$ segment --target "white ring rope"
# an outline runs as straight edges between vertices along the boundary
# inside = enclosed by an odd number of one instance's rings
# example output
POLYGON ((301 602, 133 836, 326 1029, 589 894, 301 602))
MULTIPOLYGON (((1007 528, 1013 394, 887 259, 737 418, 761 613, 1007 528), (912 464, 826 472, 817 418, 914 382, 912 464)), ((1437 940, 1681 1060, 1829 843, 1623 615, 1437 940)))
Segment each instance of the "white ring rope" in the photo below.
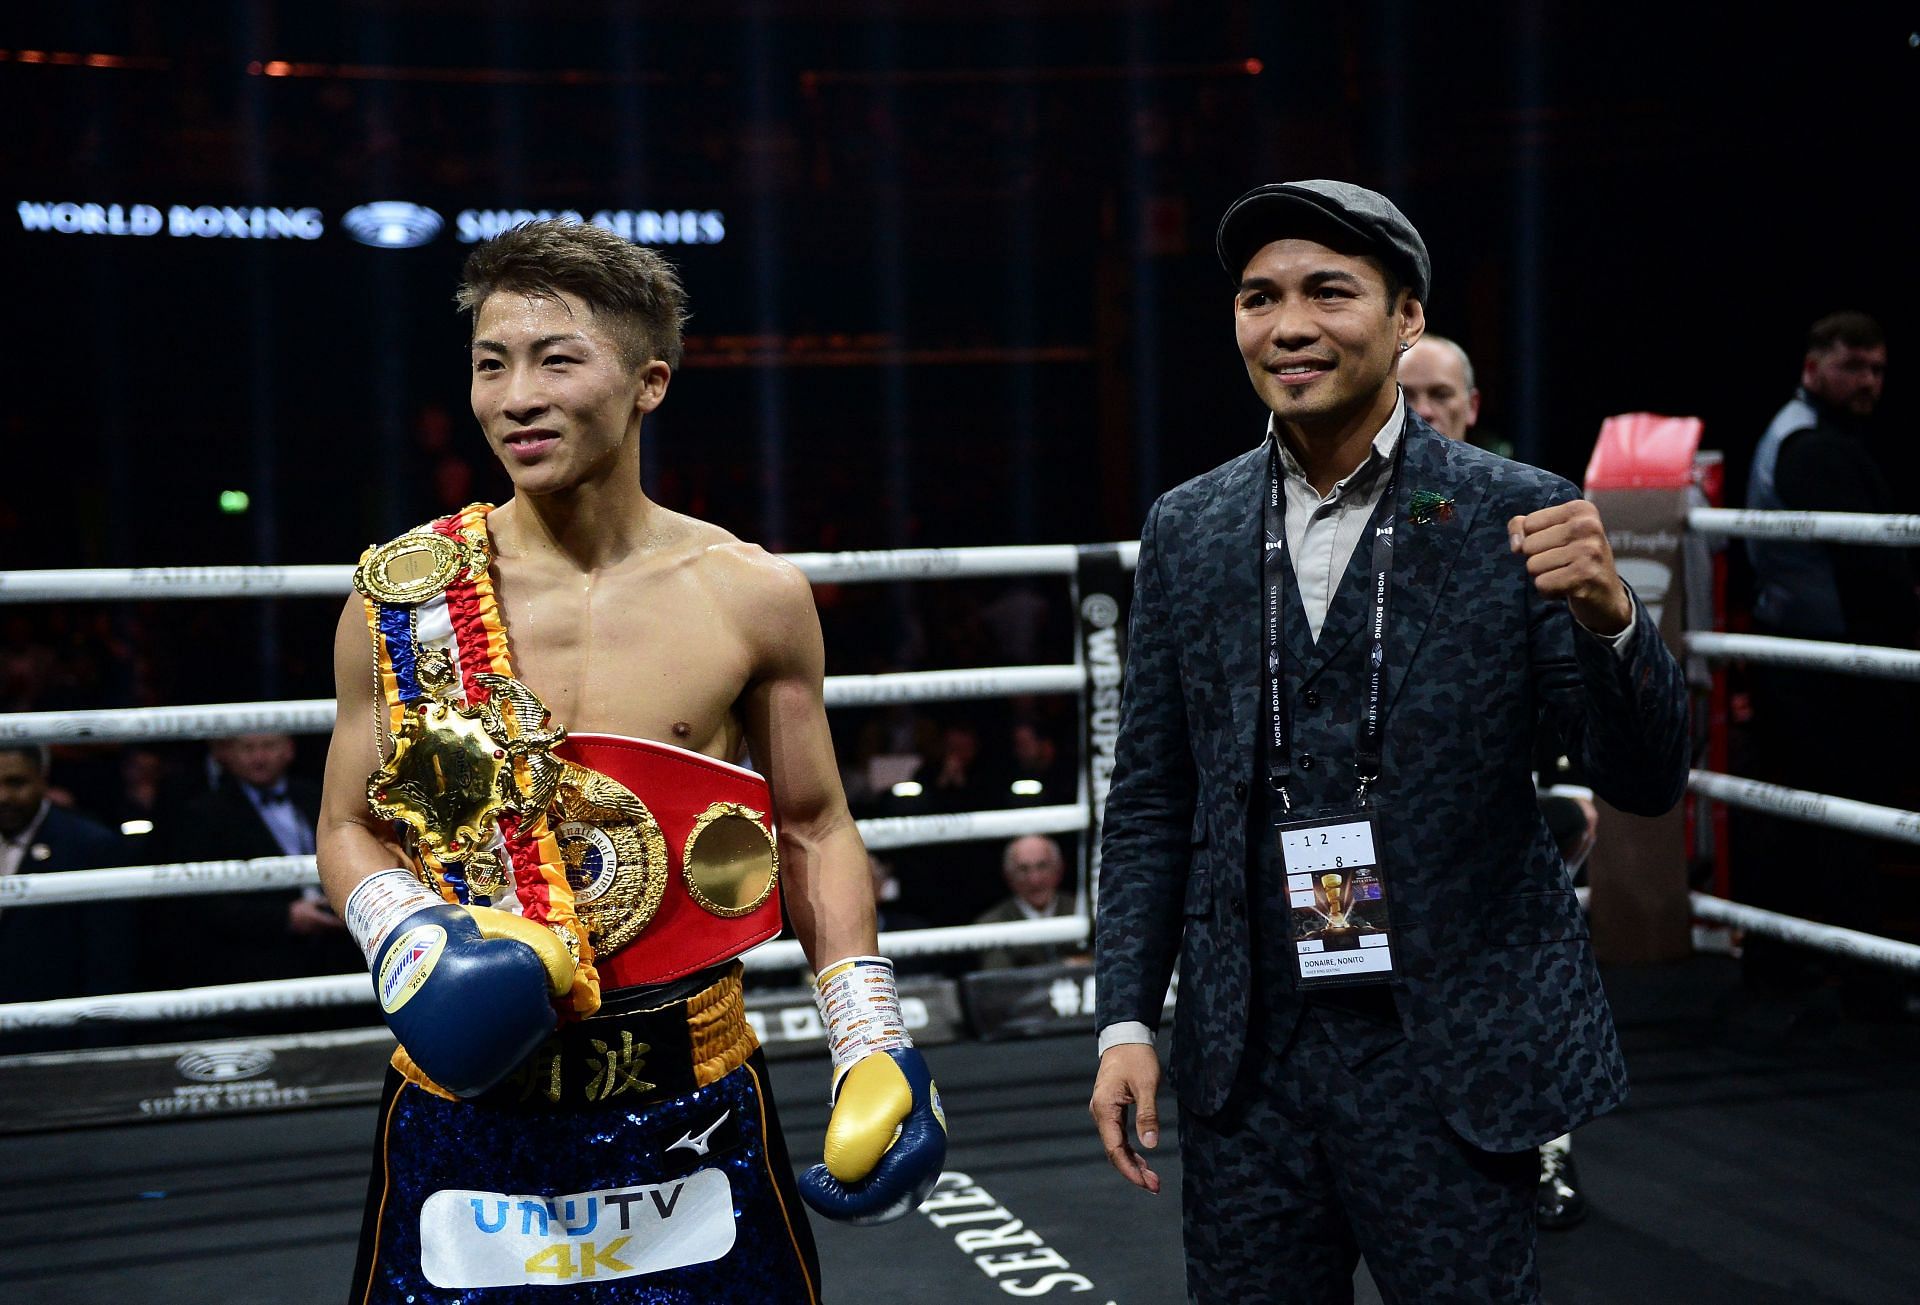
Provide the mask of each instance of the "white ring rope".
POLYGON ((131 898, 148 899, 317 886, 319 882, 314 855, 296 855, 21 874, 0 877, 0 908, 80 903, 131 898))
POLYGON ((921 702, 979 700, 1005 696, 1080 693, 1087 685, 1087 669, 1072 663, 1042 665, 825 677, 824 686, 825 704, 830 708, 857 707, 921 702))
POLYGON ((1691 770, 1688 779, 1688 790, 1728 805, 1774 814, 1790 819, 1877 836, 1891 840, 1920 844, 1920 813, 1701 770, 1691 770))
MULTIPOLYGON (((250 733, 321 734, 333 730, 337 705, 332 698, 290 701, 0 714, 0 742, 20 744, 116 743, 159 740, 202 740, 250 733)), ((834 708, 946 701, 962 701, 1036 694, 1074 694, 1083 690, 1088 679, 1085 667, 1063 664, 827 677, 824 683, 825 704, 834 708)))
MULTIPOLYGON (((37 602, 323 596, 342 598, 350 591, 353 566, 339 565, 178 567, 0 571, 0 604, 37 602)), ((813 583, 853 583, 877 581, 1074 574, 1083 545, 1035 545, 785 554, 813 583)), ((1137 540, 1095 547, 1118 547, 1122 566, 1133 567, 1138 556, 1137 540)))
MULTIPOLYGON (((248 733, 321 734, 332 730, 337 706, 334 699, 0 714, 0 743, 110 743, 174 739, 202 740, 248 733)), ((828 677, 823 684, 827 707, 852 707, 918 702, 977 700, 1002 696, 1078 693, 1086 684, 1086 673, 1083 667, 1064 664, 828 677)))
POLYGON ((1688 510, 1687 525, 1698 533, 1728 537, 1778 539, 1891 546, 1920 545, 1920 515, 1883 514, 1819 511, 1789 511, 1700 507, 1688 510))
POLYGON ((319 734, 332 730, 336 711, 333 698, 292 701, 193 705, 189 706, 33 712, 0 715, 0 742, 19 744, 114 743, 160 740, 200 740, 254 733, 319 734))
POLYGON ((324 596, 342 598, 351 590, 352 565, 331 564, 287 566, 200 566, 0 571, 0 604, 105 600, 147 601, 161 599, 324 596))
POLYGON ((1090 808, 1082 803, 991 811, 867 818, 855 821, 868 850, 884 850, 918 846, 982 840, 1005 840, 1029 834, 1086 833, 1090 823, 1090 808))
POLYGON ((244 1013, 373 1003, 375 995, 369 975, 347 974, 89 997, 68 998, 0 1005, 0 1033, 98 1023, 147 1023, 212 1018, 244 1013))
MULTIPOLYGON (((879 934, 879 952, 889 957, 967 953, 999 947, 1023 947, 1084 942, 1090 937, 1091 921, 1085 916, 1064 916, 991 925, 966 925, 886 932, 879 934)), ((745 954, 742 961, 749 972, 793 970, 808 964, 799 941, 792 939, 770 941, 745 954)))
POLYGON ((1743 660, 1754 663, 1838 672, 1865 677, 1904 680, 1920 680, 1920 651, 1878 646, 1723 632, 1687 632, 1684 637, 1687 652, 1715 660, 1743 660))
MULTIPOLYGON (((301 887, 319 884, 314 855, 178 863, 0 876, 0 909, 132 898, 158 898, 301 887)), ((872 818, 855 821, 868 850, 881 850, 972 841, 1003 840, 1033 834, 1085 833, 1089 825, 1089 809, 1083 805, 1070 804, 989 811, 872 818)))
POLYGON ((1809 921, 1695 892, 1690 895, 1694 916, 1702 921, 1739 928, 1749 933, 1768 936, 1865 961, 1910 970, 1920 970, 1920 945, 1894 940, 1836 926, 1809 921))
MULTIPOLYGON (((0 1034, 94 1023, 144 1023, 214 1018, 252 1012, 373 1004, 375 995, 370 976, 363 973, 349 974, 0 1005, 0 1034)), ((1029 946, 1083 941, 1089 934, 1089 920, 1076 916, 1041 920, 881 933, 881 950, 894 957, 975 951, 1002 946, 1029 946)), ((792 940, 765 944, 744 955, 745 968, 757 972, 795 969, 807 963, 798 943, 792 940)))

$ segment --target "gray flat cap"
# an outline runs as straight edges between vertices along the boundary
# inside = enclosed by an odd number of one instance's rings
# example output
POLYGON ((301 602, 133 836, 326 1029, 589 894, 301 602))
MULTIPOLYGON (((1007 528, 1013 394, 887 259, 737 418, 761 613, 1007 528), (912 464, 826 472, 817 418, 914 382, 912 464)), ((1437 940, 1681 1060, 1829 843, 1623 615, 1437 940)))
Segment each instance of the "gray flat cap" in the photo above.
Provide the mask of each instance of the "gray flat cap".
POLYGON ((1395 205, 1379 193, 1346 182, 1320 179, 1262 185, 1237 198, 1224 213, 1216 232, 1216 251, 1222 265, 1236 281, 1253 255, 1273 240, 1294 237, 1313 239, 1345 253, 1371 254, 1387 264, 1423 304, 1429 296, 1431 271, 1429 255, 1419 233, 1395 205))

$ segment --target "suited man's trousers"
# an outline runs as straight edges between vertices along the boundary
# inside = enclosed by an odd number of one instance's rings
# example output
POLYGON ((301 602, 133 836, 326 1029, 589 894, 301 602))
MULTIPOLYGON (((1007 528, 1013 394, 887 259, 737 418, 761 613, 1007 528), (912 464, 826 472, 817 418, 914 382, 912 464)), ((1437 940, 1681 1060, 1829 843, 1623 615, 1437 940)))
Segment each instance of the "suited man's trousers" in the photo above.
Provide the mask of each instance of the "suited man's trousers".
POLYGON ((1279 1052, 1251 1038, 1239 1081, 1222 1112, 1206 1119, 1180 1110, 1184 1226, 1189 1300, 1196 1305, 1319 1305, 1352 1302, 1352 1275, 1361 1254, 1388 1305, 1440 1305, 1444 1302, 1529 1303, 1539 1300, 1533 1208, 1538 1159, 1534 1151, 1506 1154, 1483 1152, 1460 1139, 1429 1101, 1411 1065, 1411 1046, 1398 1030, 1338 1008, 1306 1011, 1279 1052))

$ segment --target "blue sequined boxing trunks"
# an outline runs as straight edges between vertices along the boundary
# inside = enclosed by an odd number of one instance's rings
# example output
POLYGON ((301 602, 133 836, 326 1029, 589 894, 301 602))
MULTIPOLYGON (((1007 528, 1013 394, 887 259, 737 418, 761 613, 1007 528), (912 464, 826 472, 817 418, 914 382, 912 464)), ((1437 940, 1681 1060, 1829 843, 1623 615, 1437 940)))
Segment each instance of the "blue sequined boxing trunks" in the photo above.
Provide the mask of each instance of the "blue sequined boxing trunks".
POLYGON ((608 1013, 564 1027, 505 1083, 474 1100, 450 1100, 389 1072, 351 1302, 369 1305, 818 1305, 818 1262, 767 1087, 764 1060, 745 1020, 737 966, 691 997, 647 1009, 608 1013))

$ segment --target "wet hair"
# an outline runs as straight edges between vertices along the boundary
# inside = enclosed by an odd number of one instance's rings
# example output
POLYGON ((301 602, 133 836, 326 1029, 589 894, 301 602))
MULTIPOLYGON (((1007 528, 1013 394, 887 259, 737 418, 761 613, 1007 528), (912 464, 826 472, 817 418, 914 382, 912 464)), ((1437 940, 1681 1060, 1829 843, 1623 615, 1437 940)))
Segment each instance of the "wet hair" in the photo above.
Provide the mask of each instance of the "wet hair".
POLYGON ((1884 330, 1876 320, 1864 313, 1853 310, 1844 310, 1829 314, 1816 321, 1808 332, 1807 353, 1825 353, 1840 345, 1861 349, 1879 348, 1885 345, 1886 339, 1884 330))
POLYGON ((475 321, 480 307, 492 294, 503 291, 551 299, 566 291, 585 303, 613 337, 630 371, 656 358, 677 369, 682 360, 682 330, 687 317, 685 291, 672 265, 655 250, 634 245, 602 227, 561 219, 523 222, 478 245, 468 257, 454 300, 475 321))

